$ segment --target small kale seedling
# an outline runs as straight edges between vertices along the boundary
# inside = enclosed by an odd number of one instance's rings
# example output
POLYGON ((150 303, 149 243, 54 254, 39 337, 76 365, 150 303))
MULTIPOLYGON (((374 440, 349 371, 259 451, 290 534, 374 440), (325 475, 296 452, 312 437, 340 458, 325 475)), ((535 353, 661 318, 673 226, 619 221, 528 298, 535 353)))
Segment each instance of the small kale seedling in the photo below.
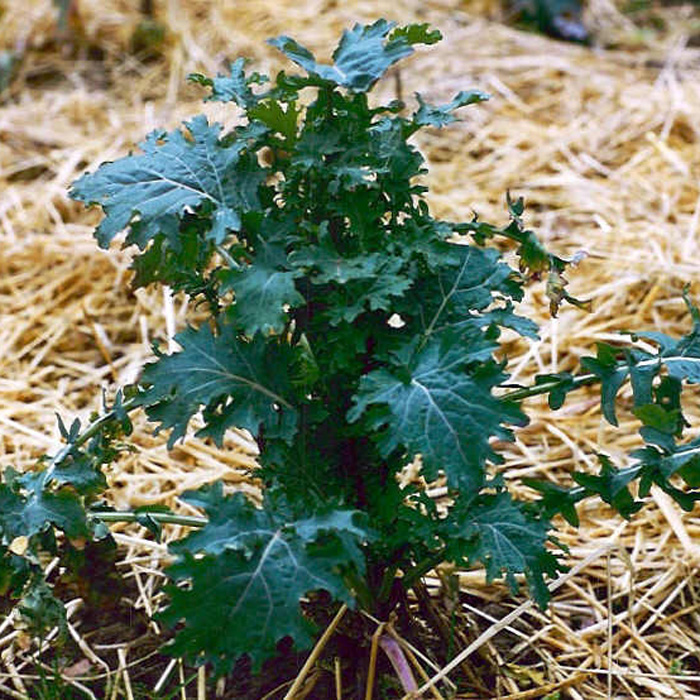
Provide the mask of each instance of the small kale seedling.
POLYGON ((26 602, 30 590, 48 590, 35 553, 56 547, 55 531, 74 539, 105 536, 105 522, 135 519, 157 532, 162 522, 181 522, 197 528, 169 547, 176 560, 169 569, 168 602, 159 619, 179 629, 170 649, 226 674, 243 655, 258 669, 285 636, 304 649, 315 633, 299 602, 317 590, 385 619, 396 609, 406 609, 409 592, 438 564, 484 565, 489 580, 503 576, 514 591, 522 574, 539 604, 548 602, 547 580, 563 569, 549 518, 559 513, 575 525, 577 501, 596 493, 627 517, 639 507, 628 486, 637 479, 642 497, 656 483, 690 509, 698 496, 700 440, 679 444, 685 422, 679 405, 683 380, 700 381, 700 319, 692 303, 693 331, 679 341, 658 333, 645 333, 646 349, 599 344, 597 355, 583 361, 588 374, 541 375, 531 387, 510 390, 499 341, 502 328, 536 339, 537 325, 514 312, 529 279, 545 277, 553 314, 563 301, 579 303, 565 291, 565 260, 548 252, 522 222, 523 202, 508 200, 510 222, 502 228, 479 221, 453 222, 433 218, 425 198, 424 160, 409 139, 422 128, 442 128, 455 120, 455 110, 488 98, 479 91, 460 92, 448 105, 432 106, 418 94, 413 112, 399 100, 373 107, 367 94, 393 64, 412 53, 414 44, 434 44, 441 35, 424 25, 397 27, 383 20, 344 32, 330 65, 318 63, 309 50, 284 35, 269 42, 305 71, 302 75, 279 73, 273 82, 234 61, 227 76, 191 78, 210 90, 209 100, 235 103, 245 118, 230 132, 199 115, 174 132, 154 131, 141 145, 141 152, 104 165, 74 183, 72 197, 105 210, 95 234, 102 248, 126 230, 125 246, 135 246, 134 285, 166 284, 208 311, 208 318, 178 334, 179 352, 158 355, 138 380, 85 429, 61 426, 67 447, 25 476, 8 469, 0 488, 3 589, 26 602), (130 431, 128 412, 139 407, 169 435, 169 446, 185 436, 191 417, 201 413, 203 425, 196 434, 220 444, 228 428, 246 428, 258 442, 262 507, 216 483, 181 497, 206 515, 194 519, 160 512, 110 513, 95 499, 106 485, 100 468, 114 459, 120 436, 130 431), (629 378, 646 445, 632 455, 634 464, 620 470, 602 455, 600 475, 576 474, 573 489, 529 481, 543 496, 538 502, 514 499, 497 467, 503 461, 495 446, 528 422, 519 402, 532 395, 548 394, 552 410, 561 406, 570 390, 600 382, 605 417, 614 425, 616 393, 629 378), (397 476, 418 454, 425 481, 444 480, 448 494, 441 509, 418 483, 402 487, 397 476), (512 269, 488 242, 496 236, 516 243, 520 269, 512 269), (673 476, 683 477, 689 489, 670 484, 673 476))

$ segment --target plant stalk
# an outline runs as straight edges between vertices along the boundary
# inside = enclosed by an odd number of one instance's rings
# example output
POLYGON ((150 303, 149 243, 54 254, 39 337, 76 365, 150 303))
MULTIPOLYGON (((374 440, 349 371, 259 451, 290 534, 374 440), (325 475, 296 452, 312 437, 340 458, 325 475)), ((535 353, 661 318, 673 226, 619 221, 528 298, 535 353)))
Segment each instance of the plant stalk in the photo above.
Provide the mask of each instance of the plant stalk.
POLYGON ((379 638, 378 643, 388 658, 401 683, 404 693, 409 693, 417 690, 418 686, 413 675, 409 664, 403 651, 397 641, 386 634, 382 634, 379 638))
MULTIPOLYGON (((100 416, 87 426, 85 430, 77 436, 75 440, 64 446, 50 461, 50 469, 61 463, 70 453, 73 448, 82 446, 99 432, 103 426, 116 418, 116 411, 111 409, 100 416)), ((121 409, 127 412, 134 410, 140 406, 137 395, 121 403, 121 409)))
POLYGON ((402 580, 403 587, 407 590, 413 587, 415 583, 440 563, 444 561, 445 553, 445 548, 441 548, 438 552, 432 554, 416 564, 410 571, 406 572, 402 580))
POLYGON ((215 248, 220 257, 222 258, 231 269, 239 271, 243 268, 236 262, 222 244, 216 244, 215 248))
POLYGON ((349 570, 343 574, 349 589, 353 591, 361 607, 367 610, 373 610, 373 597, 367 584, 363 577, 351 570, 349 570))
POLYGON ((389 599, 394 582, 396 579, 396 573, 398 568, 395 564, 387 567, 382 577, 382 579, 377 596, 378 602, 383 603, 389 599))
POLYGON ((199 516, 187 516, 174 513, 154 512, 150 512, 146 511, 138 513, 133 511, 88 511, 89 515, 104 522, 138 522, 140 518, 147 517, 161 524, 174 524, 189 527, 198 528, 206 526, 209 522, 208 518, 199 516))
MULTIPOLYGON (((504 394, 498 398, 509 401, 520 401, 530 397, 549 393, 567 380, 561 379, 542 383, 538 385, 534 385, 511 391, 504 394)), ((599 377, 593 374, 582 374, 572 378, 573 385, 572 389, 593 384, 601 380, 599 377)))

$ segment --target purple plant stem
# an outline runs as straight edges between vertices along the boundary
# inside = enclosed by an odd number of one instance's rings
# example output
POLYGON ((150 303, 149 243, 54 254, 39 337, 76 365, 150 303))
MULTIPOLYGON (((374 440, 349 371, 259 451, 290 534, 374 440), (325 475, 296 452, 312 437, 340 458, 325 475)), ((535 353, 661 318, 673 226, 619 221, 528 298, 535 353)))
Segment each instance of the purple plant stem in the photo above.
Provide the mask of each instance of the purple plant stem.
POLYGON ((382 635, 379 640, 379 644, 389 659, 402 685, 404 692, 408 693, 419 689, 413 675, 411 669, 404 653, 397 641, 391 637, 386 635, 382 635))

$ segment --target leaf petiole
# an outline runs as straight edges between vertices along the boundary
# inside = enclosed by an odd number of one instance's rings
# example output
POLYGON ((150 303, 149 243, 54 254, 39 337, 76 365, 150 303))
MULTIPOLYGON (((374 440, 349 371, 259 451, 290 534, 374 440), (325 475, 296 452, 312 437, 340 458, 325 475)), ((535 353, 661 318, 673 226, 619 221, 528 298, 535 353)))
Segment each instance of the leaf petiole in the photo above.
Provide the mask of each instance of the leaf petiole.
POLYGON ((179 525, 187 527, 198 528, 206 526, 209 522, 209 518, 198 516, 187 516, 171 512, 153 512, 145 511, 141 512, 127 511, 88 511, 89 515, 106 523, 111 522, 137 522, 142 518, 146 516, 160 524, 170 524, 179 525))
MULTIPOLYGON (((530 397, 548 393, 559 387, 567 381, 566 379, 559 379, 511 391, 500 396, 501 399, 507 401, 520 401, 530 397)), ((584 374, 571 378, 571 389, 593 384, 600 381, 600 377, 593 374, 584 374)))
MULTIPOLYGON (((88 425, 83 432, 79 433, 75 439, 69 442, 51 458, 49 465, 49 470, 62 463, 70 454, 73 449, 81 446, 99 433, 101 429, 114 420, 118 418, 118 412, 116 407, 101 415, 88 425)), ((139 402, 139 396, 135 396, 123 402, 119 407, 120 411, 125 412, 129 412, 141 406, 139 402)))
POLYGON ((225 248, 222 244, 216 244, 215 247, 216 250, 219 255, 230 268, 234 270, 242 270, 241 266, 236 262, 230 254, 225 248))

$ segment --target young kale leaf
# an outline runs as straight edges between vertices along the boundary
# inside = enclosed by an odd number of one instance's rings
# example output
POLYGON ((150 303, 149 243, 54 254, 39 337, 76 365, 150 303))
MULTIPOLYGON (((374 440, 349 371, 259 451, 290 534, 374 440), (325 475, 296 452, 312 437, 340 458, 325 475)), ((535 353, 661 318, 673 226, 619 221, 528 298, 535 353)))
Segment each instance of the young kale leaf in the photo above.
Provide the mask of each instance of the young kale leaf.
POLYGON ((317 63, 312 53, 293 39, 283 36, 270 40, 270 44, 276 47, 311 76, 355 92, 363 93, 369 91, 377 80, 395 63, 413 53, 412 44, 421 43, 433 43, 441 38, 439 32, 430 31, 426 25, 417 25, 391 32, 394 27, 394 23, 381 19, 370 25, 355 25, 352 30, 344 32, 341 40, 333 55, 334 64, 330 66, 317 63))

